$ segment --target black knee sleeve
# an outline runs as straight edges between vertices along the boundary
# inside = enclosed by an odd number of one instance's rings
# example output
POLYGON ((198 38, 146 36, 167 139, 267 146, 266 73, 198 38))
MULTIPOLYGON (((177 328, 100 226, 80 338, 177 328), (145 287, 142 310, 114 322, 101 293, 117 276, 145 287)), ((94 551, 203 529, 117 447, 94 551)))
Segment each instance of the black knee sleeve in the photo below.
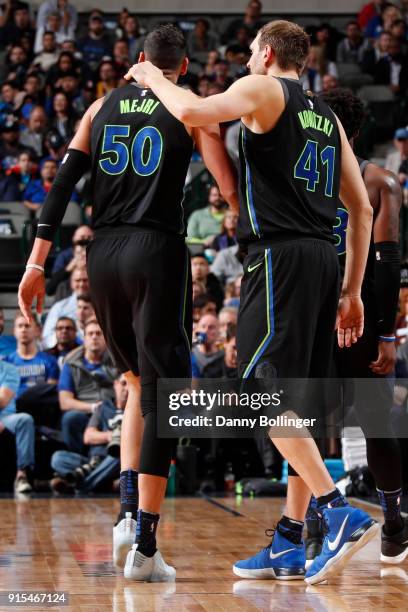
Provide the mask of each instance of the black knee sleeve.
POLYGON ((396 438, 389 437, 389 438, 366 438, 367 458, 368 466, 374 478, 377 488, 388 491, 394 491, 398 489, 402 486, 402 469, 401 454, 399 442, 396 438))

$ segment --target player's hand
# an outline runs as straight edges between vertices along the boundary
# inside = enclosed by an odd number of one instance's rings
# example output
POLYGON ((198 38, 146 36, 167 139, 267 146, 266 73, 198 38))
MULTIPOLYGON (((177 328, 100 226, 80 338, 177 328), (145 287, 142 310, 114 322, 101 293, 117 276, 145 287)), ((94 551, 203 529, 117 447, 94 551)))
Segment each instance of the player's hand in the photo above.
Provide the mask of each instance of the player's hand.
POLYGON ((394 342, 382 342, 380 341, 378 345, 378 356, 376 361, 371 362, 370 366, 369 366, 372 372, 378 375, 387 375, 393 372, 394 370, 397 357, 396 347, 394 342))
POLYGON ((133 65, 124 77, 125 79, 129 81, 133 79, 139 84, 143 87, 149 87, 149 83, 156 78, 163 76, 163 72, 159 68, 155 67, 152 63, 148 61, 144 61, 133 65))
POLYGON ((363 334, 364 328, 364 308, 362 300, 359 296, 349 296, 345 295, 340 298, 337 312, 336 325, 338 340, 338 344, 340 348, 352 346, 363 334))
POLYGON ((31 322, 33 319, 31 309, 34 302, 36 299, 36 312, 41 315, 43 306, 45 294, 45 280, 44 275, 40 270, 29 268, 25 272, 19 286, 18 293, 18 301, 19 307, 27 322, 31 322))

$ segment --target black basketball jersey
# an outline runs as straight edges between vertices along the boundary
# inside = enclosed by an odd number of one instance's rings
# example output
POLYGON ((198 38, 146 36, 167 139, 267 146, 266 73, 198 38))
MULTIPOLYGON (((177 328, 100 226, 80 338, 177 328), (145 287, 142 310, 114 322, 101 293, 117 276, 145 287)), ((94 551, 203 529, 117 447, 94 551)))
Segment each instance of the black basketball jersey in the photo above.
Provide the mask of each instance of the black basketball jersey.
MULTIPOLYGON (((334 228, 335 245, 338 254, 341 273, 343 279, 345 269, 346 251, 346 235, 348 220, 348 210, 340 203, 337 212, 334 228)), ((373 234, 371 238, 367 262, 363 281, 361 294, 364 304, 375 307, 374 277, 375 273, 375 252, 373 234)), ((364 179, 365 170, 370 161, 357 157, 362 177, 364 179)))
POLYGON ((91 177, 92 197, 92 226, 97 229, 122 225, 151 227, 173 233, 183 234, 185 224, 182 204, 184 195, 184 186, 192 151, 192 140, 183 124, 171 115, 150 89, 142 89, 133 82, 115 90, 109 95, 92 121, 91 136, 91 149, 92 171, 91 177))
POLYGON ((338 200, 341 160, 341 141, 336 119, 332 111, 321 99, 303 91, 301 83, 291 79, 279 79, 284 90, 286 106, 275 127, 268 133, 256 134, 242 124, 240 136, 240 196, 241 206, 238 230, 239 242, 247 243, 259 240, 276 240, 309 236, 332 240, 338 200))

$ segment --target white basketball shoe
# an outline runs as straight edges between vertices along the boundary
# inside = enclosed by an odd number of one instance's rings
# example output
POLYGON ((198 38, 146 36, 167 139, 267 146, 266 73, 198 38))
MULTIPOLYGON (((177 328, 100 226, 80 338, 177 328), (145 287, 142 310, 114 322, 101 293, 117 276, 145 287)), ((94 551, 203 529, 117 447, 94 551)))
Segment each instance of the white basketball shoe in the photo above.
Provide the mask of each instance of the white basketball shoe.
POLYGON ((124 577, 130 580, 152 582, 173 582, 176 578, 176 572, 175 568, 166 564, 158 550, 154 553, 153 557, 147 557, 137 550, 138 544, 133 544, 132 548, 127 555, 124 571, 124 577))
POLYGON ((126 512, 125 517, 117 525, 113 527, 113 562, 116 568, 123 568, 125 565, 127 555, 134 543, 136 536, 136 520, 132 518, 132 512, 126 512))

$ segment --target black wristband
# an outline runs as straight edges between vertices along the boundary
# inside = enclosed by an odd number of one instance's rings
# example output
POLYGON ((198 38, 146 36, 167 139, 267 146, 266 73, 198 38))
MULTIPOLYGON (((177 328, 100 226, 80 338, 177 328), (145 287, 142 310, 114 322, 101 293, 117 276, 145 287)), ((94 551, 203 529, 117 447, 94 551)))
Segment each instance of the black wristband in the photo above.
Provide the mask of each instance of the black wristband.
POLYGON ((58 228, 62 221, 76 184, 90 166, 90 156, 82 151, 72 148, 68 149, 59 169, 56 177, 42 207, 37 229, 37 237, 45 240, 52 241, 58 228))
POLYGON ((398 305, 400 286, 400 255, 399 244, 395 242, 381 242, 374 245, 375 251, 374 287, 375 289, 377 313, 377 331, 379 335, 383 335, 392 334, 394 331, 398 305))

